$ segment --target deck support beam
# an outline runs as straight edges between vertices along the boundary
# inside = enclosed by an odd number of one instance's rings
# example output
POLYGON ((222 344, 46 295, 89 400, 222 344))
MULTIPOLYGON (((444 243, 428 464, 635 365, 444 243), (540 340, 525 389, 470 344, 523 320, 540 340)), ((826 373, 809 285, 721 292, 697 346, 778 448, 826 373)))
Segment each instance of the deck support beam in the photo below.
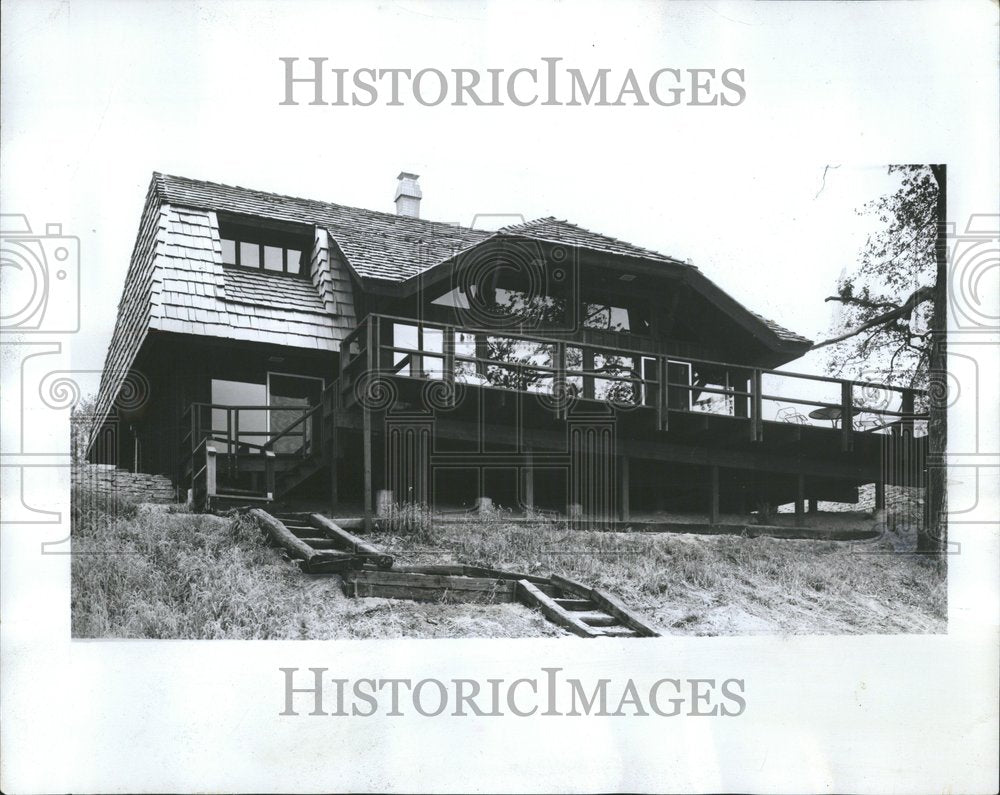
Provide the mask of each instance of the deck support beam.
POLYGON ((527 460, 527 464, 522 468, 523 486, 523 501, 526 514, 530 516, 534 514, 535 503, 534 482, 534 468, 531 447, 525 449, 527 460))
POLYGON ((886 501, 885 488, 885 482, 881 478, 875 481, 875 510, 884 510, 886 501))
POLYGON ((797 522, 803 522, 805 511, 805 474, 799 473, 796 479, 797 483, 795 504, 795 517, 797 522))
POLYGON ((718 523, 719 519, 720 495, 719 472, 719 467, 715 465, 710 467, 710 488, 709 511, 709 523, 714 525, 718 523))
POLYGON ((619 463, 620 481, 619 512, 619 517, 621 521, 626 522, 630 521, 630 458, 626 455, 621 455, 619 463))

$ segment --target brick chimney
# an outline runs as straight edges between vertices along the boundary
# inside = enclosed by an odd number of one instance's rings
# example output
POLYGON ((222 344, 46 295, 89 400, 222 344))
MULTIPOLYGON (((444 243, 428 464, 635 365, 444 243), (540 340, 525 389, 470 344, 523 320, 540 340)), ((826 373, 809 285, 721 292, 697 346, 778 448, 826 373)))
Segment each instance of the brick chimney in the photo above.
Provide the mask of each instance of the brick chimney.
POLYGON ((422 193, 418 183, 419 175, 406 172, 402 172, 397 176, 398 182, 395 195, 396 215, 419 219, 419 210, 422 193))

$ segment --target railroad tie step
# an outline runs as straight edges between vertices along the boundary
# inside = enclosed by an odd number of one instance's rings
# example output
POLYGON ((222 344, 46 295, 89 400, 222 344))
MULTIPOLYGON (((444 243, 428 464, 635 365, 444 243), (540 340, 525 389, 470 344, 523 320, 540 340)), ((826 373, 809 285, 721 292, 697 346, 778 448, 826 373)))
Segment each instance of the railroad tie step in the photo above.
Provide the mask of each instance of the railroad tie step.
POLYGON ((574 617, 593 627, 611 627, 619 624, 618 620, 612 616, 599 610, 593 610, 589 611, 578 611, 574 612, 574 617))
POLYGON ((594 610, 596 606, 591 600, 582 598, 555 598, 555 602, 568 611, 589 611, 594 610))
POLYGON ((606 626, 602 627, 594 626, 594 630, 602 636, 613 637, 636 637, 640 635, 629 627, 618 625, 613 626, 606 626))

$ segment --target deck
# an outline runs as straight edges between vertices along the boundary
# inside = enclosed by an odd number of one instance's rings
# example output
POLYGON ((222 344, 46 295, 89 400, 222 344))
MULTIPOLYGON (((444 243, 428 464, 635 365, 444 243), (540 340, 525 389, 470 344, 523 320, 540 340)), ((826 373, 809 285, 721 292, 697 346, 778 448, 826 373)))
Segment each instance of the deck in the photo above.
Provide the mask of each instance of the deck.
MULTIPOLYGON (((511 440, 510 449, 490 455, 514 467, 562 466, 573 456, 574 433, 585 446, 611 426, 601 446, 618 461, 616 479, 631 457, 706 467, 716 481, 719 468, 762 472, 798 479, 797 501, 806 499, 804 478, 830 494, 810 494, 808 498, 837 499, 833 482, 915 485, 921 478, 927 419, 923 392, 888 385, 679 356, 670 353, 591 344, 569 336, 530 334, 518 329, 472 329, 385 315, 369 315, 343 342, 339 368, 319 405, 303 410, 285 427, 266 432, 240 430, 261 425, 248 420, 247 414, 280 410, 288 423, 288 407, 192 404, 186 415, 184 478, 189 478, 197 500, 226 497, 270 502, 343 456, 343 437, 359 440, 359 459, 341 463, 362 472, 362 505, 373 512, 376 470, 390 471, 384 460, 378 468, 373 441, 400 432, 473 443, 486 437, 511 440)), ((482 446, 440 445, 424 441, 433 467, 482 466, 482 446)), ((336 503, 336 474, 330 482, 336 503)))

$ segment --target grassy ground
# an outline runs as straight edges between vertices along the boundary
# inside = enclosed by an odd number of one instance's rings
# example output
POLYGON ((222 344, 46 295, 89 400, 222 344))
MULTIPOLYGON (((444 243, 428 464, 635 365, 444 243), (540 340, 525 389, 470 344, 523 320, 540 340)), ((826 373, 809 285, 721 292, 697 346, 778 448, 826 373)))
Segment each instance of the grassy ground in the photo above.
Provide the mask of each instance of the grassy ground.
POLYGON ((531 637, 563 634, 540 615, 519 605, 450 606, 383 599, 348 599, 343 595, 338 577, 306 575, 265 544, 260 531, 252 521, 172 511, 152 506, 119 505, 100 504, 74 512, 72 573, 72 631, 74 637, 105 638, 197 638, 282 639, 432 637, 531 637))
POLYGON ((441 525, 416 537, 377 533, 371 540, 407 562, 458 562, 543 575, 558 573, 616 594, 668 634, 722 635, 737 634, 816 634, 933 633, 946 631, 946 568, 942 561, 892 551, 899 539, 864 542, 829 542, 661 533, 620 533, 571 531, 551 522, 533 526, 505 522, 500 515, 465 524, 441 525))
MULTIPOLYGON (((883 542, 823 542, 670 534, 571 532, 553 523, 514 526, 499 514, 464 524, 444 524, 417 534, 375 534, 371 540, 406 563, 462 562, 543 574, 560 573, 615 593, 668 634, 839 633, 944 632, 946 627, 946 575, 941 562, 895 553, 883 542)), ((213 638, 520 637, 564 634, 535 612, 518 605, 430 605, 398 600, 344 598, 337 577, 308 577, 264 544, 259 530, 248 520, 189 514, 160 508, 97 504, 74 510, 72 603, 73 633, 76 637, 213 638)))

